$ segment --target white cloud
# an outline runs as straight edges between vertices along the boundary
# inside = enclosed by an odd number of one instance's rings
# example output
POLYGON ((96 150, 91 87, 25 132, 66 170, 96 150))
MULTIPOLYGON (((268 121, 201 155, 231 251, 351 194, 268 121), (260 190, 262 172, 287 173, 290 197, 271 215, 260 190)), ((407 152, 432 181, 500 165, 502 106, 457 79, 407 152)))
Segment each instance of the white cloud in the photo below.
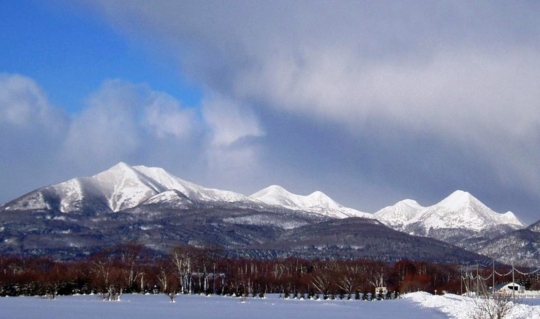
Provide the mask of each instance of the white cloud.
POLYGON ((149 105, 145 107, 145 111, 144 120, 149 130, 159 138, 164 138, 168 136, 172 136, 178 138, 188 138, 194 129, 198 121, 195 112, 192 110, 183 109, 178 101, 167 94, 154 92, 151 96, 149 105))
POLYGON ((64 119, 61 113, 54 109, 50 104, 46 95, 40 86, 33 80, 27 77, 16 74, 5 74, 0 73, 0 123, 17 127, 24 129, 28 129, 34 126, 42 126, 55 132, 62 127, 64 119))
POLYGON ((206 125, 210 128, 208 144, 205 153, 208 172, 212 185, 226 187, 230 185, 242 185, 251 184, 247 177, 256 174, 257 170, 261 170, 259 144, 257 138, 264 136, 264 132, 255 116, 248 106, 235 104, 232 100, 217 96, 205 99, 202 104, 202 114, 206 125))
POLYGON ((136 86, 117 80, 112 80, 104 83, 102 87, 88 99, 87 107, 79 114, 75 116, 67 135, 65 145, 65 152, 70 160, 81 165, 88 165, 87 160, 91 160, 100 163, 108 163, 112 161, 120 161, 136 151, 139 146, 141 136, 137 126, 137 110, 141 108, 144 98, 136 86))
POLYGON ((265 135, 255 116, 247 106, 241 106, 237 104, 232 100, 220 97, 203 100, 202 107, 203 115, 206 122, 212 130, 213 136, 212 143, 218 147, 229 146, 238 141, 244 138, 251 137, 257 137, 265 135))
POLYGON ((152 91, 147 85, 138 85, 119 80, 109 80, 104 83, 101 88, 91 95, 84 110, 73 119, 64 144, 64 152, 69 163, 87 171, 92 167, 96 171, 104 168, 120 161, 136 164, 163 165, 185 178, 195 173, 185 171, 186 167, 194 167, 203 172, 198 174, 198 181, 207 179, 211 184, 231 182, 257 165, 258 157, 257 145, 248 139, 260 136, 264 133, 249 108, 236 105, 230 100, 220 98, 206 99, 203 103, 200 116, 194 110, 183 108, 179 101, 163 92, 152 91))
POLYGON ((58 169, 59 146, 63 140, 63 133, 68 125, 67 117, 50 103, 44 91, 33 79, 17 74, 0 74, 0 197, 0 202, 14 198, 39 186, 46 185, 56 180, 57 173, 51 169, 58 169))
POLYGON ((226 99, 218 98, 205 100, 200 115, 193 109, 185 109, 178 100, 163 92, 154 91, 147 85, 135 84, 120 80, 107 80, 89 97, 79 113, 73 114, 70 119, 49 102, 43 89, 33 80, 22 75, 0 75, 0 147, 2 154, 0 189, 4 197, 0 201, 11 199, 33 189, 79 176, 94 174, 121 161, 133 164, 161 166, 180 176, 199 183, 224 186, 241 182, 243 174, 252 171, 258 162, 258 146, 251 139, 264 134, 256 118, 247 107, 241 107, 226 99))

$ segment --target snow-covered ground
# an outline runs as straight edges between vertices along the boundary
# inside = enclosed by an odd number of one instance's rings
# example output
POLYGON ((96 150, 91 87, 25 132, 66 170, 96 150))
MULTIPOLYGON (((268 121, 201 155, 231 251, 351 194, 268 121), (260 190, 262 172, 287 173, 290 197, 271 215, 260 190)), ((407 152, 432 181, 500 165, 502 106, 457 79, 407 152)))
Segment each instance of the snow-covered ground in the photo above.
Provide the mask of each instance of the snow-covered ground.
MULTIPOLYGON (((72 318, 119 318, 140 319, 155 318, 159 319, 172 318, 194 318, 198 319, 215 318, 258 318, 262 319, 291 318, 393 318, 408 319, 439 318, 470 318, 475 306, 474 299, 454 295, 434 296, 427 293, 420 292, 408 294, 403 299, 384 301, 340 301, 282 300, 276 295, 270 295, 265 299, 248 299, 244 304, 237 298, 214 296, 210 297, 196 296, 179 296, 174 303, 170 303, 166 295, 123 295, 121 302, 107 302, 99 300, 97 296, 60 296, 54 301, 37 297, 18 297, 0 298, 0 318, 20 319, 35 318, 53 318, 57 319, 72 318)), ((509 318, 540 318, 540 300, 536 299, 521 300, 527 304, 520 304, 513 308, 509 318)))
MULTIPOLYGON (((465 319, 472 318, 474 313, 477 311, 477 303, 484 301, 470 297, 448 294, 441 296, 434 296, 428 293, 422 292, 418 292, 405 295, 403 298, 419 305, 425 309, 437 309, 448 315, 448 318, 454 318, 465 319)), ((532 299, 534 298, 523 299, 518 297, 517 301, 511 308, 511 309, 505 318, 514 319, 540 319, 540 299, 532 299)))

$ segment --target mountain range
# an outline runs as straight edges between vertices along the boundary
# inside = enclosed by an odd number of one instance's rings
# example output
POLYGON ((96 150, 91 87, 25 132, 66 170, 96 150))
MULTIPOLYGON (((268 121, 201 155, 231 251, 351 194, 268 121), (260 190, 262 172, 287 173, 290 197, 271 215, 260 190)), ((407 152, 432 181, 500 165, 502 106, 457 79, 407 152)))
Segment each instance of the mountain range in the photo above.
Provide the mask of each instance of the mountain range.
MULTIPOLYGON (((456 191, 435 205, 424 207, 413 200, 404 200, 371 214, 341 205, 318 190, 306 196, 293 194, 276 184, 248 196, 229 191, 206 188, 178 178, 160 168, 128 165, 121 163, 91 177, 75 178, 59 184, 43 187, 0 206, 0 238, 5 244, 2 252, 50 254, 55 252, 69 256, 82 251, 92 251, 119 241, 137 240, 155 249, 164 251, 181 243, 195 245, 219 245, 234 254, 264 257, 283 256, 327 257, 401 259, 444 259, 443 251, 454 259, 486 259, 477 252, 494 258, 496 249, 490 247, 507 236, 529 230, 510 212, 503 214, 496 213, 466 191, 456 191)), ((533 256, 530 252, 521 255, 533 256)))

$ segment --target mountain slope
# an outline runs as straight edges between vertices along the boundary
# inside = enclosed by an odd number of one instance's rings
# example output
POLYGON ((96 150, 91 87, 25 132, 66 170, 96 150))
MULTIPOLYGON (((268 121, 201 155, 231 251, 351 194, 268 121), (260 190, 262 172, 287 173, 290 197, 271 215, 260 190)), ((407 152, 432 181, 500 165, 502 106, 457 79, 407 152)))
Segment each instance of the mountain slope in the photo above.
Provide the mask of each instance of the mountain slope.
POLYGON ((421 214, 425 207, 421 206, 414 200, 407 199, 402 201, 401 201, 392 206, 388 206, 376 212, 374 216, 383 223, 388 226, 398 230, 403 230, 405 226, 411 222, 414 218, 421 214))
POLYGON ((424 260, 442 262, 460 262, 464 260, 477 260, 481 262, 488 260, 486 258, 444 242, 429 238, 413 236, 394 230, 373 219, 357 218, 348 218, 328 221, 304 226, 287 231, 280 237, 274 246, 286 250, 293 251, 298 255, 307 257, 321 255, 329 255, 341 258, 362 258, 391 261, 406 259, 413 260, 424 260))
POLYGON ((214 202, 251 202, 255 204, 258 204, 248 197, 234 192, 207 188, 183 180, 170 174, 161 168, 140 166, 133 166, 134 169, 155 181, 167 190, 176 190, 181 192, 187 196, 191 201, 214 202))
POLYGON ((388 206, 375 213, 376 217, 386 225, 394 229, 412 234, 434 238, 469 250, 478 252, 493 239, 525 226, 510 212, 503 214, 496 213, 470 194, 459 189, 438 203, 428 207, 423 207, 411 200, 402 201, 392 206, 388 206))
POLYGON ((518 228, 525 226, 510 212, 500 214, 493 211, 469 193, 462 191, 456 191, 438 203, 425 209, 422 213, 418 215, 410 221, 409 225, 419 225, 427 231, 431 229, 450 228, 454 228, 467 229, 475 231, 481 231, 490 228, 500 226, 508 226, 518 228))
POLYGON ((529 229, 531 231, 536 232, 540 232, 540 221, 538 221, 528 226, 527 229, 529 229))
POLYGON ((91 177, 77 178, 58 184, 41 188, 6 204, 0 208, 13 211, 20 210, 57 210, 61 212, 88 210, 100 210, 116 212, 135 207, 152 198, 151 203, 161 201, 174 206, 175 201, 185 202, 185 196, 191 203, 198 202, 212 202, 239 203, 249 206, 259 206, 263 203, 258 202, 243 195, 228 191, 209 189, 180 179, 159 168, 152 168, 141 166, 131 167, 124 163, 120 163, 107 170, 91 177), (174 193, 164 194, 170 191, 176 191, 176 196, 170 196, 174 193))
POLYGON ((503 235, 488 242, 476 251, 479 253, 505 263, 510 264, 513 262, 515 265, 531 267, 538 267, 538 260, 540 256, 540 233, 526 228, 528 229, 520 229, 503 235))
POLYGON ((385 207, 374 215, 385 224, 396 229, 402 230, 421 235, 428 235, 432 230, 447 229, 457 229, 475 232, 481 232, 500 227, 511 229, 523 228, 525 226, 510 212, 503 214, 496 213, 470 194, 466 192, 457 190, 453 193, 438 203, 428 207, 423 207, 414 201, 408 200, 402 201, 392 206, 385 207))
POLYGON ((168 189, 145 175, 141 173, 124 163, 119 163, 108 170, 93 176, 88 180, 92 183, 100 190, 109 203, 109 208, 114 212, 133 207, 145 200, 168 189))
POLYGON ((334 218, 362 217, 365 218, 374 218, 373 215, 342 206, 323 193, 318 191, 306 196, 298 195, 289 192, 282 187, 276 185, 272 185, 250 196, 251 198, 264 203, 268 205, 285 207, 289 209, 305 211, 334 218))
POLYGON ((58 184, 41 188, 6 204, 2 208, 6 210, 56 210, 62 212, 89 210, 109 210, 114 212, 133 207, 145 200, 166 190, 166 188, 133 169, 125 163, 120 163, 107 170, 91 177, 77 178, 58 184))
MULTIPOLYGON (((381 258, 435 258, 436 254, 430 246, 438 247, 448 255, 452 252, 428 238, 412 239, 396 230, 437 239, 475 251, 493 255, 497 252, 491 245, 493 240, 522 227, 521 222, 511 213, 497 214, 468 193, 458 190, 434 206, 424 207, 412 200, 405 200, 384 208, 375 214, 368 214, 340 205, 324 194, 318 191, 306 196, 293 194, 278 185, 270 186, 248 197, 234 192, 206 188, 180 179, 160 168, 140 166, 132 167, 124 163, 120 163, 105 171, 90 177, 75 178, 62 183, 37 189, 0 207, 0 242, 5 244, 0 250, 24 253, 55 251, 62 249, 82 250, 128 240, 137 240, 162 251, 180 243, 196 245, 217 245, 238 251, 256 249, 259 253, 282 250, 285 256, 308 254, 315 258, 319 252, 322 256, 381 258)), ((527 238, 531 241, 540 227, 532 225, 527 238)))

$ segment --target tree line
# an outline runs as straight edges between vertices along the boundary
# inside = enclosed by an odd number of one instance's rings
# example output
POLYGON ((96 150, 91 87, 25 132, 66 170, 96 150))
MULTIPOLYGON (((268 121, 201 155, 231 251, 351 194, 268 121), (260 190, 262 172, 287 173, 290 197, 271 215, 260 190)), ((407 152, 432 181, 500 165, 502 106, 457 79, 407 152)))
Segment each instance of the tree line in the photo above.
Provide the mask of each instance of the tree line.
MULTIPOLYGON (((210 248, 197 248, 190 246, 180 246, 173 249, 170 254, 159 256, 149 253, 141 244, 126 244, 110 248, 78 261, 63 262, 41 257, 0 256, 0 296, 39 295, 54 299, 57 295, 96 294, 107 300, 117 300, 122 293, 164 293, 173 301, 176 296, 183 294, 212 294, 242 297, 263 297, 267 293, 281 293, 284 298, 365 299, 369 295, 385 298, 392 294, 406 293, 420 290, 435 293, 449 292, 459 293, 462 286, 460 265, 434 263, 404 260, 392 263, 369 260, 313 260, 294 258, 268 260, 227 258, 223 250, 210 248)), ((529 276, 517 279, 530 286, 538 285, 538 278, 529 276)))

